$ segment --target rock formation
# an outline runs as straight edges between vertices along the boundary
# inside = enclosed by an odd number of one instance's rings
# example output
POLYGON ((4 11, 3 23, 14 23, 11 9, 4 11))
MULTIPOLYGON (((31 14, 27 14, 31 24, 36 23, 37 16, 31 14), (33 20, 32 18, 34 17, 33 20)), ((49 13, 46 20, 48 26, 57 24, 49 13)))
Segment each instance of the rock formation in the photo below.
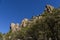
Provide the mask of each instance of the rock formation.
POLYGON ((24 18, 24 20, 22 20, 21 27, 26 27, 28 25, 29 21, 27 18, 24 18))
POLYGON ((46 5, 46 6, 45 10, 49 13, 53 13, 52 12, 54 8, 54 7, 50 5, 46 5))
POLYGON ((12 23, 11 22, 10 29, 13 31, 11 32, 15 32, 19 30, 19 24, 17 23, 18 24, 12 23))

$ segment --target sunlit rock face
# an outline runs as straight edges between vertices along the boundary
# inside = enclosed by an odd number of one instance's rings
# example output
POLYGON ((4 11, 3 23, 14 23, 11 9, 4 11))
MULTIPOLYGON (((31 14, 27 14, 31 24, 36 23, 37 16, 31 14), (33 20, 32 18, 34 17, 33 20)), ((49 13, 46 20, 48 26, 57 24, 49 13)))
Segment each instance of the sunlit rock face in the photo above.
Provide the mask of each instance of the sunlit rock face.
POLYGON ((15 24, 13 23, 11 23, 10 27, 13 33, 15 30, 15 24))
POLYGON ((28 26, 29 22, 30 21, 26 18, 25 17, 23 21, 22 19, 21 27, 25 27, 28 26))
POLYGON ((11 32, 15 32, 19 30, 19 24, 17 23, 18 24, 12 23, 11 22, 10 29, 13 31, 11 32))
POLYGON ((17 23, 16 22, 15 27, 16 31, 19 31, 19 24, 17 23))
POLYGON ((46 5, 45 9, 48 13, 52 13, 52 12, 54 8, 54 7, 50 5, 46 5))

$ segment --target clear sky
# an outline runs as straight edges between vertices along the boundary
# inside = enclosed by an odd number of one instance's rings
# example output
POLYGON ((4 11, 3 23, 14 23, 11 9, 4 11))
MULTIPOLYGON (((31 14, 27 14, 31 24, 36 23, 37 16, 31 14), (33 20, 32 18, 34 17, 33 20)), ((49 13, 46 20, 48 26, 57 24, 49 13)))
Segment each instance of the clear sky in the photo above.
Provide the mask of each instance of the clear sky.
POLYGON ((37 15, 38 15, 43 12, 46 4, 48 4, 52 5, 56 8, 60 6, 60 0, 0 0, 0 32, 5 33, 9 31, 10 25, 11 22, 18 23, 22 23, 20 22, 24 19, 22 18, 26 18, 30 19, 32 16, 37 15))

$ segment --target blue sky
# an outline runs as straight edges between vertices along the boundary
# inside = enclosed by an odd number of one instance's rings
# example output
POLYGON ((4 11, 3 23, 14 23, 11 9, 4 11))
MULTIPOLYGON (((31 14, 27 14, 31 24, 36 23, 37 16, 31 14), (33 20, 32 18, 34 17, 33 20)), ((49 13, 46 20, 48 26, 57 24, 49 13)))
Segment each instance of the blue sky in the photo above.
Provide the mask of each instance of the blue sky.
POLYGON ((29 20, 32 16, 37 15, 38 15, 43 12, 46 4, 48 4, 52 5, 56 8, 60 6, 60 0, 0 0, 0 32, 5 33, 7 33, 9 31, 10 27, 10 23, 12 22, 17 23, 22 23, 20 22, 24 19, 22 18, 28 18, 29 20))

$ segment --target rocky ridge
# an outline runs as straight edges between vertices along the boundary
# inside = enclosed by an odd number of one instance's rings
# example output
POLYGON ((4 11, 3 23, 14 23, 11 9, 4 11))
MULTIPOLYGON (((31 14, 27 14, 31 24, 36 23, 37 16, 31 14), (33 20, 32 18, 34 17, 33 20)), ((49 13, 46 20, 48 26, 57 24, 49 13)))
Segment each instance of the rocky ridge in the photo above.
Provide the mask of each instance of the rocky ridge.
MULTIPOLYGON (((40 15, 37 16, 33 16, 32 19, 28 20, 30 19, 24 18, 19 26, 18 22, 17 24, 13 23, 11 23, 10 28, 12 31, 13 32, 15 32, 21 30, 21 28, 26 27, 31 27, 31 25, 36 23, 38 20, 42 19, 42 16, 40 15)), ((45 7, 45 11, 49 13, 52 13, 54 9, 54 7, 50 5, 46 5, 45 7)))

